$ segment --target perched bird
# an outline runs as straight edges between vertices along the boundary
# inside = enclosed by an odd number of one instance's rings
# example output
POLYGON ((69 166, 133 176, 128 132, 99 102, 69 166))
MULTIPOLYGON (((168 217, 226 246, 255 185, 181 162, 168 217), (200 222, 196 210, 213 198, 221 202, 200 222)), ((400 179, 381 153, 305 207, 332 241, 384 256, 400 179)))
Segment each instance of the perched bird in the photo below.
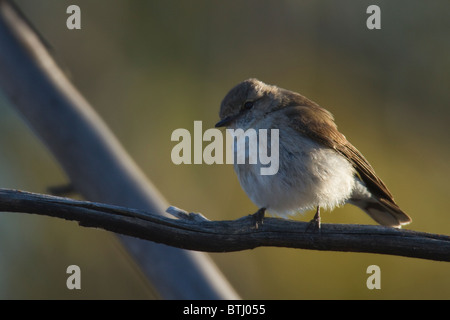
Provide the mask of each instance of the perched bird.
POLYGON ((316 208, 316 215, 312 221, 316 227, 320 227, 320 208, 331 210, 348 202, 360 208, 379 224, 398 228, 411 222, 411 218, 398 207, 391 193, 362 154, 338 130, 331 113, 314 102, 298 93, 267 84, 255 79, 248 79, 237 85, 224 97, 220 109, 220 120, 215 127, 227 127, 231 129, 279 129, 279 165, 278 172, 273 175, 260 175, 261 164, 233 164, 242 188, 259 209, 255 214, 257 225, 262 222, 266 210, 273 214, 284 217, 316 208))

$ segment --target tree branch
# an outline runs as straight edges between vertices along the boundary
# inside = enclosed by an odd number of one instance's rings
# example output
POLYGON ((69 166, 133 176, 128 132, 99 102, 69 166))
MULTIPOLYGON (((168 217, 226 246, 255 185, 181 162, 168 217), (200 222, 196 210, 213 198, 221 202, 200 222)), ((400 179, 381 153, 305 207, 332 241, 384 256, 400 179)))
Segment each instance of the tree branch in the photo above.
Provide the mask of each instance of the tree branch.
MULTIPOLYGON (((64 170, 77 192, 88 200, 144 209, 163 215, 167 202, 127 153, 117 139, 83 96, 72 84, 58 66, 38 35, 15 6, 11 5, 10 1, 0 0, 0 87, 36 134, 44 143, 64 170)), ((238 299, 238 295, 211 259, 203 253, 181 250, 130 237, 120 236, 119 238, 158 293, 161 298, 168 299, 238 299)))
POLYGON ((265 218, 263 225, 256 230, 253 216, 249 216, 230 221, 210 221, 199 214, 189 213, 171 206, 167 211, 176 218, 171 218, 145 211, 91 202, 5 189, 0 189, 0 211, 21 212, 52 216, 79 222, 82 226, 99 228, 184 249, 212 252, 225 252, 251 249, 262 246, 268 246, 333 251, 362 252, 384 254, 418 258, 441 261, 450 261, 450 237, 446 236, 380 226, 368 225, 322 224, 321 232, 307 232, 308 223, 274 218, 265 218))

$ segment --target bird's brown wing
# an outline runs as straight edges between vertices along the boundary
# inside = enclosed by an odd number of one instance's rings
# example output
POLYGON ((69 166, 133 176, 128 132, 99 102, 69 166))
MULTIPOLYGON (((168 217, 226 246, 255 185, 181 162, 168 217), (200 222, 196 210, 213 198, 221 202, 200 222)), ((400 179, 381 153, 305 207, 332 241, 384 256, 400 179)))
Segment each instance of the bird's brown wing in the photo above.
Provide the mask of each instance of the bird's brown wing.
POLYGON ((383 225, 398 227, 411 222, 411 218, 399 208, 390 192, 386 186, 376 174, 373 168, 360 152, 339 132, 333 118, 332 114, 312 101, 301 95, 287 90, 281 90, 284 95, 279 108, 284 110, 290 124, 294 128, 300 133, 323 145, 335 150, 346 158, 351 163, 373 197, 365 200, 357 199, 349 199, 350 202, 358 206, 371 216, 374 220, 383 225))
POLYGON ((344 135, 339 132, 332 116, 328 111, 313 103, 307 105, 291 106, 285 109, 292 125, 301 133, 320 143, 337 151, 349 160, 371 193, 378 198, 382 199, 386 202, 391 202, 396 206, 392 195, 386 186, 376 174, 373 168, 360 152, 349 142, 344 135))

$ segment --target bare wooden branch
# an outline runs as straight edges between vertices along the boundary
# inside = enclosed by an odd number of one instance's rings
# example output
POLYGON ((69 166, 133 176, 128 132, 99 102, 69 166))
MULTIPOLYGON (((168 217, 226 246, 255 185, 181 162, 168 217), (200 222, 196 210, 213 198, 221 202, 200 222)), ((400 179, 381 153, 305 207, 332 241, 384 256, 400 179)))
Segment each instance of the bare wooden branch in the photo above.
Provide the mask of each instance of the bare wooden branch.
POLYGON ((173 207, 167 209, 175 218, 166 217, 145 211, 103 204, 12 190, 0 189, 0 211, 24 212, 50 216, 77 221, 83 226, 99 228, 184 249, 213 252, 224 252, 244 250, 264 246, 284 247, 317 250, 375 253, 442 261, 450 261, 450 236, 439 235, 372 225, 322 224, 320 232, 307 231, 308 223, 274 218, 265 218, 263 225, 256 229, 254 218, 250 216, 230 221, 210 221, 200 214, 192 213, 173 207))
MULTIPOLYGON (((8 0, 0 0, 0 87, 11 102, 46 146, 64 170, 78 193, 88 200, 146 209, 164 215, 167 207, 166 201, 127 153, 117 139, 78 90, 72 84, 58 66, 44 44, 41 38, 18 11, 8 0)), ((165 299, 239 299, 238 295, 211 259, 203 253, 187 251, 120 235, 120 240, 140 267, 160 296, 165 299)))

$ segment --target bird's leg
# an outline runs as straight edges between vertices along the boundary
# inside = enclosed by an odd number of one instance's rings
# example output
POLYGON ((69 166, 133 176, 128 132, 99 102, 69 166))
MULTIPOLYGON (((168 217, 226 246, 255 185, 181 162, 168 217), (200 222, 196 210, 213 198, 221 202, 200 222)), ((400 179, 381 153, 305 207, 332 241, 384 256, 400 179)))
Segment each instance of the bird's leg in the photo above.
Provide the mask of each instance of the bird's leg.
POLYGON ((264 224, 263 223, 265 213, 266 209, 267 208, 260 208, 257 212, 251 215, 255 221, 255 228, 258 229, 260 225, 264 224))
POLYGON ((320 208, 321 207, 317 206, 316 212, 313 219, 309 222, 309 224, 306 229, 307 232, 311 227, 313 229, 313 233, 314 232, 320 231, 321 227, 320 209, 320 208))

